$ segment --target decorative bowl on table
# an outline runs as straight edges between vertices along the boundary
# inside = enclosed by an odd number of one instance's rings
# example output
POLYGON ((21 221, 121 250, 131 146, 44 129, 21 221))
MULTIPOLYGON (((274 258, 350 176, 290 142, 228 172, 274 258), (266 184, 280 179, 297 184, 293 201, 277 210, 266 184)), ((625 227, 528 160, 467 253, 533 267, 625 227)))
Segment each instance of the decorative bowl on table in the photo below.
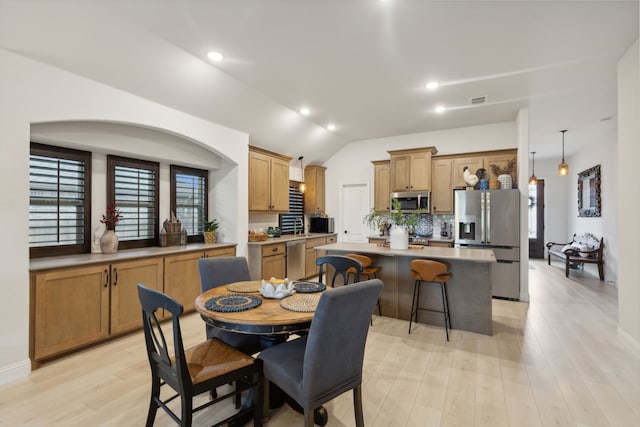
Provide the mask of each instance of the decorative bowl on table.
POLYGON ((295 292, 293 282, 289 282, 288 278, 282 279, 278 279, 272 278, 268 280, 262 280, 262 284, 259 291, 264 297, 269 298, 281 299, 291 295, 295 292))

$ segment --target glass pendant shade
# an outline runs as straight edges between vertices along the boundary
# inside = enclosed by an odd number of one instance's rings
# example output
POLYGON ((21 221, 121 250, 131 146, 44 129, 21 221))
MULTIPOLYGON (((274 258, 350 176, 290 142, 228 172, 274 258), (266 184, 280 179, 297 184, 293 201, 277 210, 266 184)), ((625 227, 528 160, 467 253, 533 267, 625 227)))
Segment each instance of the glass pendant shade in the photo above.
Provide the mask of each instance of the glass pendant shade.
POLYGON ((537 178, 535 175, 535 153, 537 152, 531 152, 532 156, 532 174, 530 178, 529 179, 529 183, 530 185, 534 185, 537 184, 537 178))
POLYGON ((560 164, 558 166, 558 175, 563 176, 564 176, 568 175, 569 169, 569 165, 565 162, 564 155, 564 135, 567 130, 561 130, 562 136, 562 160, 560 164))

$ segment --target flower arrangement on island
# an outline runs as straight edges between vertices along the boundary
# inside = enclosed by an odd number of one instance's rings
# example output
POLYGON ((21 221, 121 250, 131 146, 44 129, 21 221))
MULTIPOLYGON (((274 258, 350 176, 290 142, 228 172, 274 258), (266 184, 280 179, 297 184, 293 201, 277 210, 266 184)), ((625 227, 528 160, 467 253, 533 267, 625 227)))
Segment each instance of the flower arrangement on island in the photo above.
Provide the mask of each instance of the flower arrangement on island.
POLYGON ((120 212, 120 210, 116 207, 115 202, 107 207, 106 213, 102 215, 102 217, 100 220, 101 223, 105 224, 107 230, 115 230, 115 227, 117 224, 123 217, 120 212))

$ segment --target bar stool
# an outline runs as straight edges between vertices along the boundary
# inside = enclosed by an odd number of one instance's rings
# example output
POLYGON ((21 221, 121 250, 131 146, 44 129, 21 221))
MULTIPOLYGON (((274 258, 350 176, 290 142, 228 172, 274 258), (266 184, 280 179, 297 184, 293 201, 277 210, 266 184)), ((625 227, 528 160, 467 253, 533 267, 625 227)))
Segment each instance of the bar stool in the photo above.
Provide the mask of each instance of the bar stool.
MULTIPOLYGON (((367 276, 367 279, 377 278, 377 274, 380 270, 380 267, 374 266, 371 265, 373 261, 370 257, 364 255, 351 253, 352 254, 346 254, 345 256, 358 260, 362 265, 363 269, 359 276, 367 276)), ((353 274, 354 276, 354 282, 356 272, 355 268, 352 268, 347 271, 348 275, 353 274)), ((381 311, 380 303, 378 299, 377 305, 379 316, 382 316, 381 311)))
POLYGON ((412 277, 416 280, 414 286, 412 305, 410 317, 409 334, 411 333, 411 325, 414 320, 417 324, 417 314, 419 310, 443 313, 447 341, 449 341, 449 336, 448 331, 451 326, 448 304, 448 300, 446 286, 446 282, 451 279, 453 275, 448 270, 448 266, 441 262, 430 260, 419 259, 410 261, 411 273, 412 277), (440 286, 442 298, 442 310, 428 309, 419 306, 420 292, 420 285, 424 282, 437 284, 440 286))

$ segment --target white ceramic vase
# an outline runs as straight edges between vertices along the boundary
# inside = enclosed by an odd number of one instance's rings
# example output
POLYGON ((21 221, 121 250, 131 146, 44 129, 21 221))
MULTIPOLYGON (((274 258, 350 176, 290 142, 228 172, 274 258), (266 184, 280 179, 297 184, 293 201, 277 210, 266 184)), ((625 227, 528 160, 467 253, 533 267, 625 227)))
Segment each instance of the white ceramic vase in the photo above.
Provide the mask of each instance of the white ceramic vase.
POLYGON ((390 248, 398 250, 408 250, 408 232, 404 228, 399 226, 394 226, 390 233, 390 248))
POLYGON ((112 254, 117 252, 119 241, 118 236, 116 235, 114 230, 106 230, 100 239, 100 249, 103 254, 112 254))
POLYGON ((498 176, 498 180, 499 180, 501 185, 501 189, 511 189, 512 187, 512 179, 511 175, 507 174, 503 174, 498 176))

